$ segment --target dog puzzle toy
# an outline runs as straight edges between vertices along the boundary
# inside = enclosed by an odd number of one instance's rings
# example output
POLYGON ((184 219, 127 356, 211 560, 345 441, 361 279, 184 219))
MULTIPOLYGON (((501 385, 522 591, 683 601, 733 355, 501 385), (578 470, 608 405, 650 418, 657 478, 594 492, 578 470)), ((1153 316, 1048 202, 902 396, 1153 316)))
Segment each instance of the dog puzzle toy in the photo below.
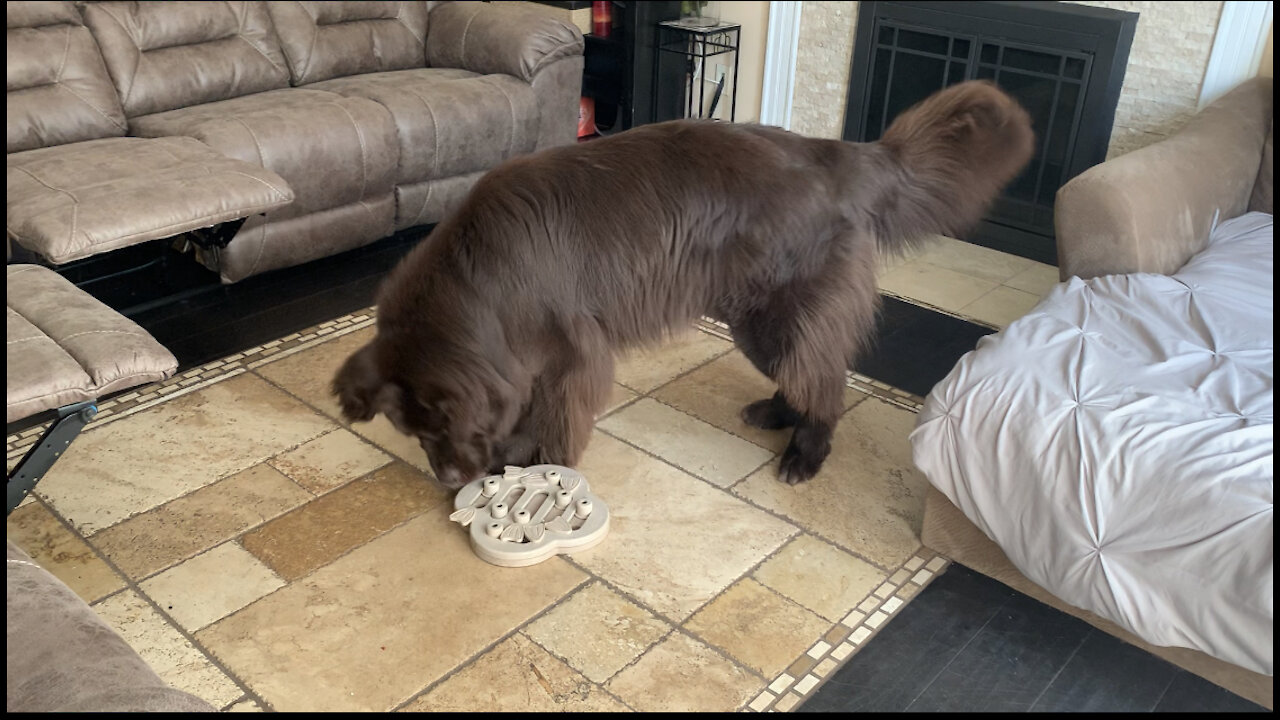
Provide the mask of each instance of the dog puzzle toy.
POLYGON ((521 567, 536 564, 556 554, 585 550, 600 544, 609 530, 609 512, 604 503, 590 492, 586 478, 571 468, 555 465, 536 465, 531 467, 506 466, 504 473, 480 478, 462 487, 455 496, 451 519, 469 528, 472 547, 479 557, 492 564, 505 567, 521 567))

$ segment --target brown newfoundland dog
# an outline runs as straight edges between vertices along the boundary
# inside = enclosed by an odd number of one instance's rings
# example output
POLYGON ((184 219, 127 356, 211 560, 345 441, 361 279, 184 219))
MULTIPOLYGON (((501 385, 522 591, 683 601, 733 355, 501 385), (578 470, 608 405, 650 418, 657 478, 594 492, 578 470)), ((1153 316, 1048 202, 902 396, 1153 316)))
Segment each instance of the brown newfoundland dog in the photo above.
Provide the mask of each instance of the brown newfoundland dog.
POLYGON ((463 204, 402 261, 379 289, 376 338, 348 359, 332 383, 346 419, 364 421, 382 411, 401 432, 418 438, 440 483, 453 489, 507 464, 577 464, 610 391, 616 352, 655 344, 706 314, 729 324, 737 348, 779 387, 774 396, 745 406, 742 419, 759 428, 795 428, 780 463, 779 479, 792 484, 812 478, 827 457, 848 368, 873 331, 877 306, 877 252, 901 250, 933 233, 955 235, 967 232, 1034 153, 1030 117, 1015 101, 988 82, 970 81, 938 92, 900 115, 877 143, 855 143, 805 137, 774 127, 686 119, 643 126, 606 138, 514 158, 480 178, 463 204))

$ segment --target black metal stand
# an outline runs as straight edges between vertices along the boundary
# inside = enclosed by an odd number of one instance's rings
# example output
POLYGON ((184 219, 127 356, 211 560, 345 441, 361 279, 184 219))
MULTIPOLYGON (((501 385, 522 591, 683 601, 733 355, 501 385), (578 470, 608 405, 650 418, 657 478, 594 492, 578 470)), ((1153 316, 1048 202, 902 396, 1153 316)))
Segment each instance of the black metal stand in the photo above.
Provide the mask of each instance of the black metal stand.
POLYGON ((10 474, 7 482, 6 515, 12 512, 25 498, 97 412, 96 399, 62 407, 57 410, 57 418, 10 474))
POLYGON ((736 97, 739 55, 738 50, 741 25, 723 22, 713 26, 697 27, 683 24, 679 21, 666 21, 658 23, 654 73, 656 84, 663 61, 671 56, 680 56, 688 67, 685 118, 715 118, 726 82, 731 88, 728 121, 734 121, 736 113, 736 97), (719 73, 709 78, 708 58, 733 54, 731 75, 723 76, 719 73), (709 105, 707 101, 707 82, 716 83, 709 105), (699 88, 695 94, 695 84, 699 88))

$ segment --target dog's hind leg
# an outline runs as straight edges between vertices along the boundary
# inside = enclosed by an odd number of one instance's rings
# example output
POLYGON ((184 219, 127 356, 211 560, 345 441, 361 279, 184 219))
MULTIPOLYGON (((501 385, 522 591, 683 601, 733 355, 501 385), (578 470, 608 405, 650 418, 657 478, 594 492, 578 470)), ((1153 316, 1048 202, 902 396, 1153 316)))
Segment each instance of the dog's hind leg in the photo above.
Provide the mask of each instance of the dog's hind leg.
MULTIPOLYGON (((781 353, 782 334, 768 324, 776 319, 767 309, 746 314, 740 321, 732 324, 731 329, 735 345, 759 371, 772 380, 776 380, 776 366, 781 353)), ((772 397, 752 402, 741 409, 741 419, 748 425, 767 430, 780 429, 794 426, 800 418, 800 413, 789 405, 779 390, 772 397)))
MULTIPOLYGON (((842 410, 847 366, 874 323, 876 301, 874 273, 858 275, 845 263, 834 263, 816 276, 780 289, 769 298, 748 334, 754 336, 748 343, 753 353, 765 348, 756 367, 763 364, 778 385, 778 391, 761 413, 767 420, 784 421, 794 418, 792 437, 780 460, 779 479, 789 484, 803 483, 817 474, 831 450, 831 438, 842 410)), ((760 407, 762 403, 753 403, 744 413, 760 407)))

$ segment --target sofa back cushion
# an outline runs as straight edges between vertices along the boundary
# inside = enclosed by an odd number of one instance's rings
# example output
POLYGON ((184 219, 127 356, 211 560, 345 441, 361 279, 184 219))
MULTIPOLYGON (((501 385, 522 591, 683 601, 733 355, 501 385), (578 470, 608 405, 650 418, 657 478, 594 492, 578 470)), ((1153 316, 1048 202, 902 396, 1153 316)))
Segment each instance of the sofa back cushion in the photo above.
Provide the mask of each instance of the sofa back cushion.
POLYGON ((425 63, 425 41, 428 11, 427 3, 390 1, 328 2, 283 0, 267 4, 289 67, 292 84, 302 85, 334 78, 367 73, 423 67, 425 63))
POLYGON ((1252 192, 1248 208, 1249 211, 1259 211, 1273 214, 1273 135, 1274 123, 1272 118, 1263 148, 1260 167, 1252 192))
POLYGON ((83 17, 97 40, 127 117, 134 117, 286 87, 290 77, 265 5, 261 2, 110 2, 87 3, 83 17))
POLYGON ((95 41, 72 2, 7 2, 6 66, 7 80, 7 153, 94 139, 124 135, 127 130, 125 116, 95 41))

